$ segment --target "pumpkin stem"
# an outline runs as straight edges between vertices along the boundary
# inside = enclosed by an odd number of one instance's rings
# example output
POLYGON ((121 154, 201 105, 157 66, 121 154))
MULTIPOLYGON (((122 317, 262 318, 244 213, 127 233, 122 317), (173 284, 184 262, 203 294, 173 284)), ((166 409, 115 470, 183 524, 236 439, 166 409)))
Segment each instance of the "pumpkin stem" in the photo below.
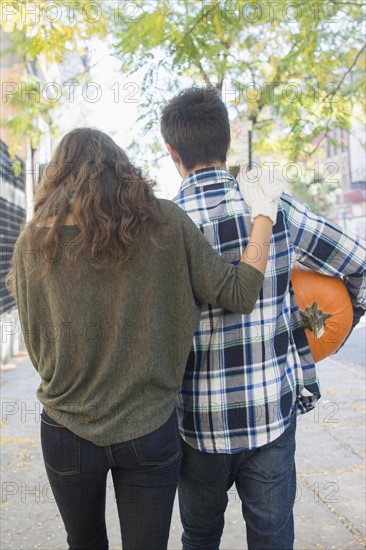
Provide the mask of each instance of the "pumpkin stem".
POLYGON ((300 314, 303 326, 303 327, 308 329, 312 331, 317 339, 321 338, 323 336, 325 329, 325 320, 333 315, 324 313, 318 308, 316 300, 311 307, 308 307, 304 310, 300 310, 300 314))

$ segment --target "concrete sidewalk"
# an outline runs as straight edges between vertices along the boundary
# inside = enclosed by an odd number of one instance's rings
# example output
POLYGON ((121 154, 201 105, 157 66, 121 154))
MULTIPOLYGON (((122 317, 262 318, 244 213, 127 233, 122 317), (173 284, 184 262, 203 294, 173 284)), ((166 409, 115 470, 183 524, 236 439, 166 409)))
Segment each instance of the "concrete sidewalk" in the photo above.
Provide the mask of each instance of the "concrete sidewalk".
MULTIPOLYGON (((295 509, 296 538, 295 550, 307 550, 356 549, 365 548, 365 475, 363 458, 365 446, 365 371, 362 360, 353 352, 355 339, 364 338, 364 329, 360 326, 353 334, 339 355, 328 359, 319 364, 318 370, 322 391, 322 398, 316 410, 300 417, 298 424, 297 453, 298 488, 295 509)), ((2 473, 1 533, 0 546, 2 550, 59 550, 67 547, 64 529, 48 483, 42 460, 39 436, 40 405, 35 399, 35 391, 39 382, 38 376, 25 353, 21 353, 2 368, 2 473)), ((230 492, 224 533, 221 550, 242 550, 247 548, 240 502, 233 488, 230 492)), ((107 524, 111 550, 121 548, 119 528, 111 477, 108 481, 107 524)), ((169 546, 169 550, 180 550, 181 529, 177 504, 174 510, 169 546)), ((140 525, 143 530, 143 517, 140 525)))

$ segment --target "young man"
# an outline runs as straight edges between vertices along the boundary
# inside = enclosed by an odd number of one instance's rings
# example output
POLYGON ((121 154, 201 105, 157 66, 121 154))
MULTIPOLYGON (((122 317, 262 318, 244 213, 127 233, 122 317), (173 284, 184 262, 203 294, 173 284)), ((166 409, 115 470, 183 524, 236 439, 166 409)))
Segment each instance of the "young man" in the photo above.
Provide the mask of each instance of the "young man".
MULTIPOLYGON (((225 309, 208 306, 204 308, 189 358, 178 404, 184 455, 179 491, 180 510, 184 531, 182 538, 184 550, 218 550, 224 524, 224 514, 228 501, 227 492, 234 483, 242 502, 242 510, 246 525, 249 550, 291 550, 294 542, 293 506, 296 491, 295 450, 296 412, 310 411, 320 396, 315 367, 301 322, 290 281, 290 273, 295 259, 313 270, 344 278, 354 306, 354 325, 358 322, 366 306, 365 275, 366 265, 364 245, 354 236, 347 234, 339 227, 314 214, 288 194, 282 193, 272 232, 269 257, 264 284, 256 307, 250 315, 237 315, 225 309)), ((192 218, 215 249, 225 258, 236 264, 246 246, 255 214, 255 207, 250 211, 235 180, 225 169, 226 155, 231 140, 227 109, 213 88, 192 88, 182 92, 167 104, 162 113, 161 130, 169 152, 183 180, 176 202, 192 218)))

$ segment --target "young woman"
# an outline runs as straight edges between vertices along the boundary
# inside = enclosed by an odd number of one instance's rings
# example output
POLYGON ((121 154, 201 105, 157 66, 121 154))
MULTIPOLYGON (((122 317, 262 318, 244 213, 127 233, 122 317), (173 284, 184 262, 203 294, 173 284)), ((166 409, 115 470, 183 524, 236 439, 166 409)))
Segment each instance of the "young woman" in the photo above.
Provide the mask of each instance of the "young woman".
MULTIPOLYGON (((15 248, 11 276, 27 349, 41 380, 36 396, 42 404, 41 441, 47 474, 67 532, 67 541, 71 549, 99 550, 108 548, 105 518, 106 482, 108 471, 112 473, 121 528, 123 548, 127 550, 163 550, 167 545, 174 497, 180 469, 181 449, 175 414, 175 398, 180 385, 202 304, 213 303, 236 312, 249 313, 257 300, 266 265, 272 221, 263 215, 256 216, 250 241, 238 267, 227 263, 214 251, 187 215, 170 201, 155 199, 153 186, 129 160, 124 152, 110 137, 95 129, 81 128, 68 133, 59 144, 36 192, 34 215, 19 237, 15 248)), ((257 192, 265 206, 266 199, 259 186, 257 192)))

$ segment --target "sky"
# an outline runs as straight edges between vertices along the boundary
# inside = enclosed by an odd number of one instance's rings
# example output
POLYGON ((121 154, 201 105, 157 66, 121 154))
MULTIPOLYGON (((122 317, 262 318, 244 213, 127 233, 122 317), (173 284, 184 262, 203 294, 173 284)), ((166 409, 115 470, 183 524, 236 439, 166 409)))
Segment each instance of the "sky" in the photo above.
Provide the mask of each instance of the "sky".
MULTIPOLYGON (((56 66, 50 68, 47 75, 47 81, 59 82, 64 93, 64 101, 56 111, 56 122, 58 126, 61 138, 65 133, 78 126, 90 126, 95 127, 109 134, 123 149, 127 149, 133 140, 143 144, 148 141, 148 136, 144 136, 143 125, 138 119, 140 113, 139 105, 142 100, 140 88, 141 84, 142 72, 131 75, 124 75, 120 73, 118 60, 112 57, 107 44, 96 38, 91 47, 91 83, 87 86, 82 84, 73 86, 65 82, 77 81, 76 74, 80 68, 78 56, 70 56, 69 61, 60 67, 56 66)), ((149 176, 157 181, 156 193, 159 197, 172 199, 176 194, 182 181, 169 155, 159 160, 159 169, 155 167, 153 162, 149 163, 149 176)), ((145 164, 146 158, 127 152, 132 161, 141 166, 145 164)))

